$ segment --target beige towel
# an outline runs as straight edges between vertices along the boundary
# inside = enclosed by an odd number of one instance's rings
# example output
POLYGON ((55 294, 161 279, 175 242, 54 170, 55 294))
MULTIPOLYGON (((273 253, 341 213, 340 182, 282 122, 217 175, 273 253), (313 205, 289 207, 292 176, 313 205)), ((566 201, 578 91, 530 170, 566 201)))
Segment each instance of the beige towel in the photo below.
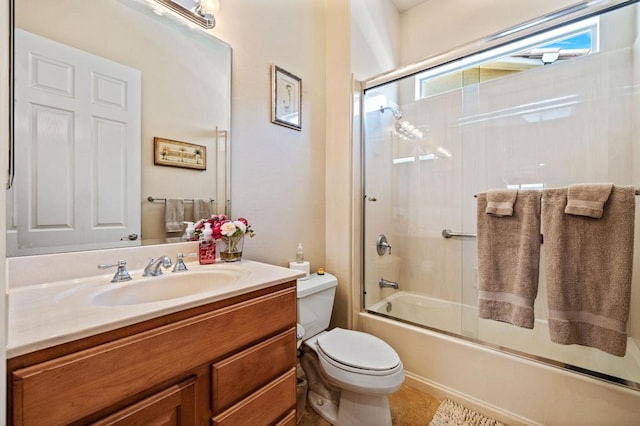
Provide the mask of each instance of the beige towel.
POLYGON ((594 347, 618 356, 625 356, 627 338, 626 327, 629 315, 633 250, 635 202, 635 189, 630 186, 614 186, 600 219, 566 214, 567 188, 543 190, 543 220, 545 239, 545 267, 548 297, 550 338, 553 342, 564 344, 576 344, 594 347))
POLYGON ((488 190, 486 195, 487 201, 486 213, 500 217, 505 216, 513 216, 513 205, 516 199, 518 192, 516 189, 494 189, 492 190, 488 190))
POLYGON ((610 182, 603 184, 584 184, 570 185, 568 188, 567 197, 568 201, 564 212, 568 214, 587 216, 595 218, 601 218, 604 206, 610 195, 613 186, 610 182))
POLYGON ((477 194, 477 246, 479 289, 479 316, 483 318, 506 322, 522 327, 531 329, 534 325, 534 304, 538 286, 540 239, 540 191, 518 191, 514 205, 512 216, 498 217, 486 213, 487 194, 477 194))
POLYGON ((208 199, 194 199, 194 208, 193 212, 194 218, 194 222, 203 219, 209 219, 212 213, 211 208, 211 201, 208 199))
POLYGON ((182 227, 184 219, 184 200, 182 199, 167 198, 165 204, 165 220, 166 232, 182 232, 182 227))

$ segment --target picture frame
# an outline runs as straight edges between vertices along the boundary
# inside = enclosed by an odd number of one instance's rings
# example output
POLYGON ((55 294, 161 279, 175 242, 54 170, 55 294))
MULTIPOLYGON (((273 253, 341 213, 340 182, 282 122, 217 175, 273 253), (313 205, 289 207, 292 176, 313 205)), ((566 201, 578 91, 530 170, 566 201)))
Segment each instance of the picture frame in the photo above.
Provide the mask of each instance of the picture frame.
POLYGON ((296 130, 301 131, 301 120, 302 82, 300 78, 289 72, 273 64, 271 68, 272 80, 271 84, 272 92, 272 98, 271 119, 272 123, 280 125, 296 130))
POLYGON ((158 137, 154 137, 154 164, 157 165, 186 168, 201 170, 206 170, 207 166, 207 161, 206 146, 168 139, 158 137))

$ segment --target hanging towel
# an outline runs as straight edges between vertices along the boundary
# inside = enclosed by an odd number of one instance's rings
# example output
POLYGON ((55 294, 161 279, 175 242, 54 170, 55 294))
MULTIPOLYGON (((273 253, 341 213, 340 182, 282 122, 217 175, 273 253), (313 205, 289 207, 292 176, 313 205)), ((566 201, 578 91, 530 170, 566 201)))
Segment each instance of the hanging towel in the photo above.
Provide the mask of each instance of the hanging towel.
POLYGON ((165 204, 165 218, 166 232, 182 232, 182 227, 184 219, 184 200, 182 199, 167 198, 165 204))
POLYGON ((518 191, 511 216, 497 217, 486 213, 487 203, 487 194, 477 194, 477 243, 479 294, 479 314, 481 318, 496 320, 531 329, 534 325, 534 304, 538 286, 540 239, 540 215, 541 191, 518 191))
POLYGON ((609 198, 613 185, 612 183, 605 183, 603 184, 585 184, 569 185, 567 195, 567 205, 564 212, 568 214, 587 216, 595 218, 600 218, 603 213, 604 204, 609 198))
POLYGON ((212 213, 211 208, 211 201, 208 199, 194 199, 194 210, 193 208, 194 222, 195 222, 201 219, 209 219, 212 213))
POLYGON ((633 250, 635 203, 635 189, 630 186, 614 186, 606 203, 601 219, 565 214, 568 190, 564 188, 543 190, 543 210, 542 214, 545 238, 545 268, 548 298, 550 338, 553 342, 561 344, 575 344, 594 347, 618 356, 625 356, 627 337, 626 328, 629 314, 633 250))
POLYGON ((501 217, 504 216, 513 216, 513 205, 516 199, 518 192, 516 189, 494 189, 492 190, 488 190, 486 195, 487 201, 486 213, 501 217))

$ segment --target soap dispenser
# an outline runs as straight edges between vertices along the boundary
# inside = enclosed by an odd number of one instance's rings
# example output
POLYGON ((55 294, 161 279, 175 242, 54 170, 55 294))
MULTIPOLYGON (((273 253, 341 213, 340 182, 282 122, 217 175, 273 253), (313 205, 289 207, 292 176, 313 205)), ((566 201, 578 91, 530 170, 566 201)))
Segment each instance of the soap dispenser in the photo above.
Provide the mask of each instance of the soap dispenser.
POLYGON ((309 278, 310 270, 310 263, 304 260, 304 252, 303 248, 302 243, 298 243, 296 250, 296 258, 295 262, 289 262, 289 268, 298 270, 304 272, 305 275, 298 280, 306 280, 309 278))
POLYGON ((183 239, 185 241, 193 241, 195 238, 195 233, 194 222, 190 222, 186 221, 182 223, 187 225, 183 239))
POLYGON ((304 253, 302 243, 298 243, 297 249, 296 252, 296 262, 298 263, 302 263, 304 260, 304 253))
POLYGON ((199 263, 202 265, 215 263, 216 246, 215 242, 212 237, 212 231, 210 222, 205 222, 204 225, 205 226, 203 231, 202 236, 199 242, 199 263))

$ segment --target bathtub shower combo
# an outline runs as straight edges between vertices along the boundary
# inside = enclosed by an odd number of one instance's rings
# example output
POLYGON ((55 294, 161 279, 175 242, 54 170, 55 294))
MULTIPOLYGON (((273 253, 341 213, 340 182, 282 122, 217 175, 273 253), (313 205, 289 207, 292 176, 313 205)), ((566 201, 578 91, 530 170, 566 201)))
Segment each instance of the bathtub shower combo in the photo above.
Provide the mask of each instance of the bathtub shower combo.
POLYGON ((510 37, 507 43, 496 41, 490 46, 435 64, 431 60, 400 73, 396 72, 364 83, 362 100, 363 138, 364 235, 363 254, 363 306, 368 313, 436 331, 474 343, 635 389, 640 390, 640 210, 636 208, 634 239, 635 249, 625 356, 616 356, 589 346, 554 344, 549 337, 546 277, 544 273, 545 243, 540 248, 540 274, 535 307, 535 322, 532 330, 478 317, 478 271, 476 245, 476 195, 493 188, 541 190, 581 183, 604 182, 640 186, 640 75, 639 4, 626 2, 623 6, 577 16, 567 15, 510 37))

